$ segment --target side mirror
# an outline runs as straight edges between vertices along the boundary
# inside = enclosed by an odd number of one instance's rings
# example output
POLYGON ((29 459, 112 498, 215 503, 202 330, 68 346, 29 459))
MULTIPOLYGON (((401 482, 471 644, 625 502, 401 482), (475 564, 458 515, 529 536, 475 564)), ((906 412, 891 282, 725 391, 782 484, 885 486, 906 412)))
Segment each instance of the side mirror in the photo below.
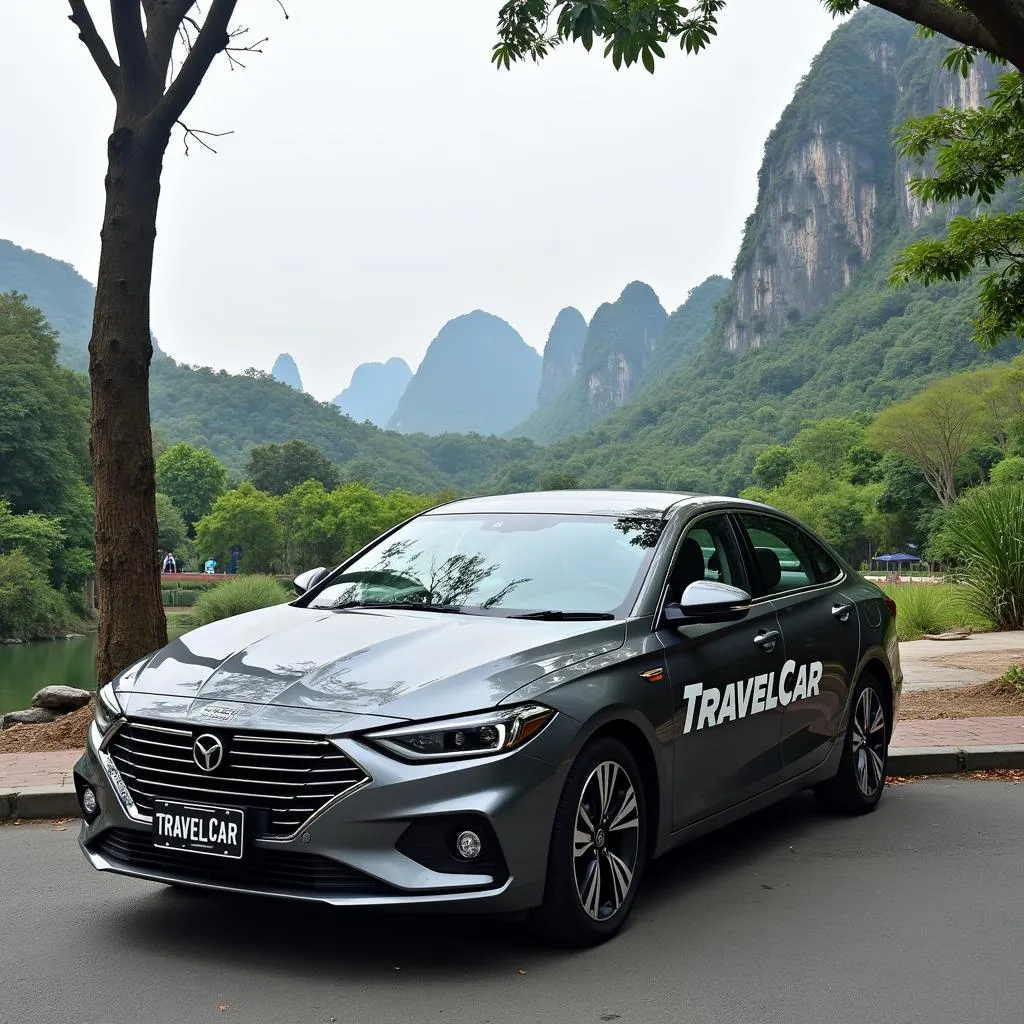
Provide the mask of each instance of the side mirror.
POLYGON ((712 581, 696 581, 686 587, 680 603, 666 605, 663 612, 665 621, 676 625, 736 621, 745 617, 749 611, 752 599, 750 594, 738 588, 712 581))
POLYGON ((303 595, 324 578, 329 570, 323 566, 317 568, 308 570, 298 575, 293 581, 293 586, 297 595, 303 595))

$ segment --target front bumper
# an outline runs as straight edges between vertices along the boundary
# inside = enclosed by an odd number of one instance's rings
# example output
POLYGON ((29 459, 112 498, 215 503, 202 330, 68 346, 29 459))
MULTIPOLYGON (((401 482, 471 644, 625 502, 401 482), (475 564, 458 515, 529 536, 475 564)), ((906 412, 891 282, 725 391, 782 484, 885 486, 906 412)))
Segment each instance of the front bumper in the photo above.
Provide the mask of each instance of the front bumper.
POLYGON ((254 838, 241 862, 156 848, 151 841, 151 825, 118 794, 96 727, 90 729, 87 749, 74 768, 76 787, 91 786, 99 801, 99 813, 91 822, 84 819, 78 842, 94 868, 146 879, 238 893, 273 896, 347 906, 387 906, 496 913, 524 910, 541 903, 554 813, 568 767, 563 756, 575 736, 576 723, 561 714, 526 748, 497 758, 429 764, 404 764, 353 738, 342 736, 331 741, 364 769, 371 779, 310 819, 290 840, 254 838), (482 869, 423 854, 440 825, 463 822, 481 834, 491 858, 482 869))

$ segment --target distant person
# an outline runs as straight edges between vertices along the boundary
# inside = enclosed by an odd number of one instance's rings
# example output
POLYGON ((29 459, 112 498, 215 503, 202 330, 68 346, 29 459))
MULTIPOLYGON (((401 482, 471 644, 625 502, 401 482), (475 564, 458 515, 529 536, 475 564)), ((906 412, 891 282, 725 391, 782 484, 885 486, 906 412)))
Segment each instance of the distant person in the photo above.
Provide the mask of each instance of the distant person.
POLYGON ((215 574, 217 562, 214 559, 210 558, 205 563, 205 572, 208 574, 215 574))
POLYGON ((175 559, 172 552, 168 551, 164 559, 162 570, 165 573, 173 573, 177 572, 177 567, 175 559))

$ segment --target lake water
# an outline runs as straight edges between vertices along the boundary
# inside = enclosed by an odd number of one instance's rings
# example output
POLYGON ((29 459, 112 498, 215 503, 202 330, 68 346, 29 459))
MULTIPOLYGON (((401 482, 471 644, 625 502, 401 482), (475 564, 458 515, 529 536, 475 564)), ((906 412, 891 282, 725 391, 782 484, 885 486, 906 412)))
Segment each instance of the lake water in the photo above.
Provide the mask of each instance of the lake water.
MULTIPOLYGON (((29 707, 33 695, 45 685, 64 684, 90 690, 95 690, 95 660, 97 639, 94 633, 80 638, 0 646, 0 714, 29 707)), ((179 636, 186 630, 169 626, 169 637, 179 636)))

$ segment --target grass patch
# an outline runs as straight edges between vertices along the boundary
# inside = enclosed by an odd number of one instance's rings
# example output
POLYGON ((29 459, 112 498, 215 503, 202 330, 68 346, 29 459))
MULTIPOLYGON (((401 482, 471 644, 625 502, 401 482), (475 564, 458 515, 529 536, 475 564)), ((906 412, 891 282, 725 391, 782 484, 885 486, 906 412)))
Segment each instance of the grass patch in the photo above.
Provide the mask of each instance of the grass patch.
POLYGON ((896 601, 897 609, 896 621, 898 640, 903 641, 919 639, 924 635, 959 630, 968 630, 974 632, 991 631, 993 622, 976 608, 966 588, 952 584, 907 583, 882 585, 885 592, 896 601))
POLYGON ((284 603, 292 599, 294 595, 272 577, 254 574, 250 575, 240 575, 202 594, 191 609, 192 616, 198 625, 204 625, 224 618, 254 610, 284 603))

